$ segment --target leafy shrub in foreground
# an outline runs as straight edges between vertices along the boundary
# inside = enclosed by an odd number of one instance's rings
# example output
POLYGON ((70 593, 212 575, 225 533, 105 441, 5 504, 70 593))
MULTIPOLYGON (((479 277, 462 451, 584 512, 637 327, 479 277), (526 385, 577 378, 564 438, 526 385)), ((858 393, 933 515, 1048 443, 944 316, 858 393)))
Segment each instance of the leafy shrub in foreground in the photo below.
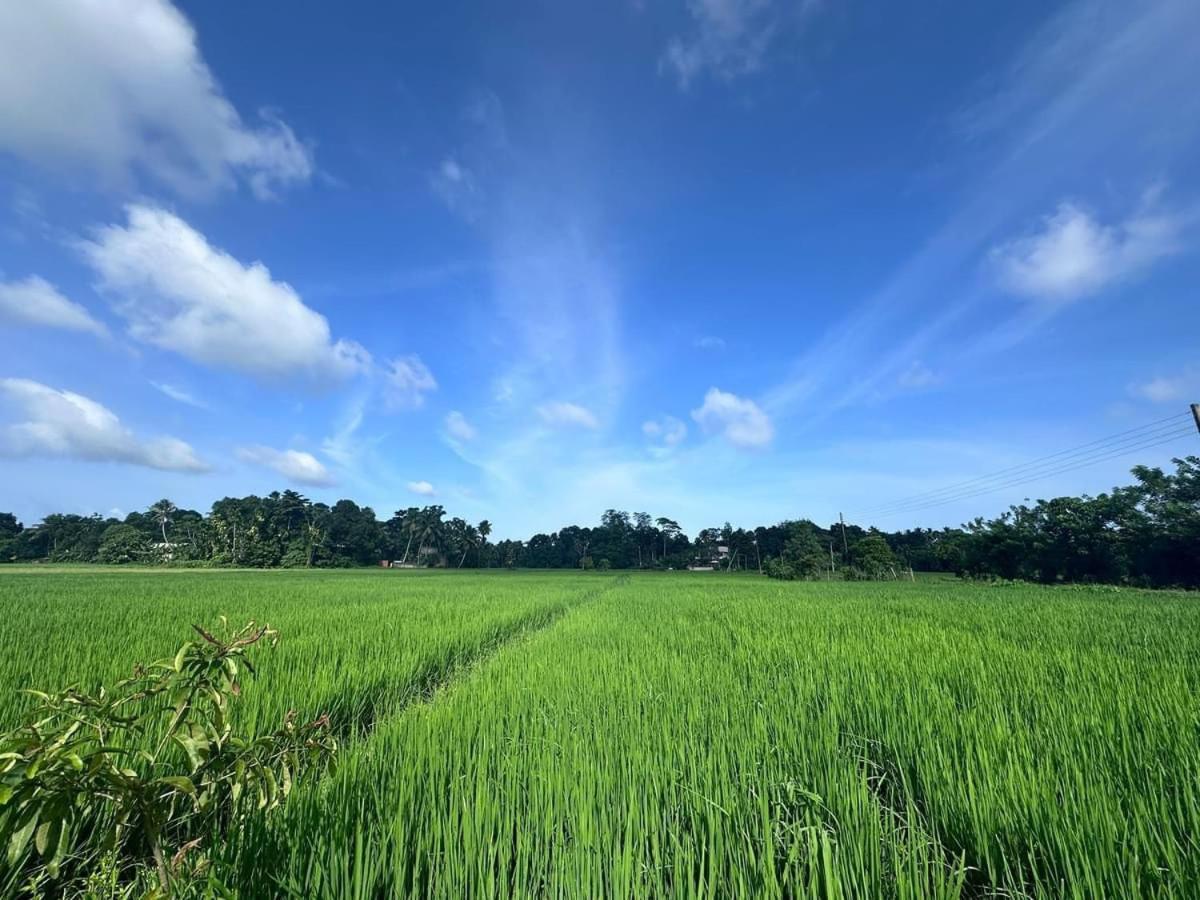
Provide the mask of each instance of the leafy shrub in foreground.
POLYGON ((230 701, 241 695, 241 672, 255 673, 246 651, 263 641, 273 647, 277 633, 254 623, 230 632, 222 619, 222 637, 193 625, 201 640, 185 643, 174 656, 136 669, 133 676, 93 695, 71 688, 52 694, 29 691, 38 701, 23 725, 0 739, 0 892, 99 893, 118 894, 121 886, 149 885, 148 896, 178 896, 208 879, 208 892, 219 890, 209 873, 207 848, 237 829, 247 816, 279 807, 298 780, 328 767, 337 748, 326 715, 302 725, 291 712, 277 731, 257 738, 235 735, 229 720, 230 701))

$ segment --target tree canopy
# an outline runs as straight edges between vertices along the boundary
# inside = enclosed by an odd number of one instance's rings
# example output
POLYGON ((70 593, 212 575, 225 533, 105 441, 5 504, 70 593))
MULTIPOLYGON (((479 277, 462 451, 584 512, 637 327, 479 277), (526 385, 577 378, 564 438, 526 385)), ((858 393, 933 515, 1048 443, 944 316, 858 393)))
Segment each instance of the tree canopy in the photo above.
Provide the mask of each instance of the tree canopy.
POLYGON ((437 505, 401 508, 382 521, 372 508, 344 498, 329 506, 292 491, 217 500, 207 514, 180 508, 166 498, 121 519, 55 513, 26 528, 12 513, 0 513, 0 561, 92 562, 261 567, 340 567, 388 564, 458 568, 680 569, 689 567, 757 572, 784 579, 907 577, 910 570, 1046 582, 1095 582, 1200 587, 1200 456, 1174 460, 1174 472, 1140 466, 1132 470, 1134 482, 1097 496, 1061 497, 1016 505, 993 519, 978 518, 961 528, 914 529, 886 532, 854 524, 822 526, 801 518, 748 529, 725 524, 703 529, 690 538, 673 518, 646 513, 606 509, 595 526, 573 524, 523 540, 491 541, 492 522, 473 524, 437 505))

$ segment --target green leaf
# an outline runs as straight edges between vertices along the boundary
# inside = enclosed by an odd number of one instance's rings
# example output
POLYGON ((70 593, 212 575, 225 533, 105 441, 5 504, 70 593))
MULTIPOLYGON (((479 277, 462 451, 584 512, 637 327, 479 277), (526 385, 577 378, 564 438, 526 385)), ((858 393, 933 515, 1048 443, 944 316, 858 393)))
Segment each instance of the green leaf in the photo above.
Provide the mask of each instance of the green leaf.
POLYGON ((37 828, 35 838, 35 847, 39 855, 44 858, 51 858, 57 855, 63 831, 63 819, 56 817, 51 820, 43 823, 37 828))
POLYGON ((7 785, 0 785, 0 806, 6 805, 13 796, 13 789, 7 785))
POLYGON ((263 777, 265 782, 268 805, 274 806, 277 799, 277 784, 276 779, 270 768, 263 768, 263 777))
POLYGON ((183 776, 165 776, 158 779, 156 782, 173 787, 182 792, 190 796, 196 795, 196 788, 191 779, 183 776))
POLYGON ((9 867, 15 866, 20 860, 38 823, 37 807, 27 810, 27 820, 14 831, 10 838, 7 855, 9 867))
POLYGON ((182 671, 185 658, 187 654, 194 645, 190 640, 181 646, 174 659, 173 665, 176 672, 182 671))

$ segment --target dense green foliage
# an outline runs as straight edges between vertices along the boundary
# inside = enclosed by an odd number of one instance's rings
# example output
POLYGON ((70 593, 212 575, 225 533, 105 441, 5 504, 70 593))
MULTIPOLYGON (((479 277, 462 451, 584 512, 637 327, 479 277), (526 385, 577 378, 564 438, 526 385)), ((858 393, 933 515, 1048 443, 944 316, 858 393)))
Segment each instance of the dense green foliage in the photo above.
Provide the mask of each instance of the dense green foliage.
POLYGON ((806 519, 747 529, 726 525, 702 530, 692 539, 672 519, 609 509, 595 528, 573 525, 524 540, 489 541, 491 522, 471 524, 436 505, 403 509, 381 522, 373 510, 342 499, 330 507, 291 491, 217 501, 208 514, 178 509, 167 499, 122 520, 55 514, 26 529, 10 514, 0 514, 0 560, 161 564, 252 567, 348 567, 393 562, 404 566, 615 569, 678 569, 690 567, 757 571, 780 578, 895 579, 911 570, 1047 582, 1074 581, 1200 587, 1200 457, 1175 460, 1176 472, 1140 467, 1133 469, 1135 483, 1095 497, 1063 497, 1020 505, 991 520, 978 519, 961 529, 913 529, 888 533, 851 524, 822 527, 806 519))
POLYGON ((264 642, 273 646, 278 633, 252 622, 235 632, 223 627, 216 634, 194 625, 198 639, 183 643, 171 658, 136 667, 131 676, 92 694, 71 687, 51 693, 30 690, 37 701, 21 728, 0 736, 0 846, 7 848, 0 874, 0 892, 89 893, 100 873, 152 897, 210 896, 221 887, 209 871, 207 851, 244 826, 246 816, 275 810, 298 784, 326 768, 337 748, 326 715, 303 724, 290 712, 276 731, 250 739, 234 731, 229 716, 231 706, 255 671, 247 652, 264 642))
POLYGON ((16 722, 30 702, 15 687, 108 679, 213 609, 279 624, 286 640, 263 660, 259 682, 232 716, 253 734, 270 730, 289 705, 306 714, 329 708, 345 744, 336 774, 299 789, 273 818, 256 819, 212 855, 214 872, 240 896, 368 897, 558 896, 671 897, 705 896, 1174 898, 1198 896, 1200 819, 1200 609, 1189 594, 955 581, 791 583, 714 575, 384 572, 210 572, 16 567, 0 573, 0 641, 24 652, 0 657, 0 722, 16 722))

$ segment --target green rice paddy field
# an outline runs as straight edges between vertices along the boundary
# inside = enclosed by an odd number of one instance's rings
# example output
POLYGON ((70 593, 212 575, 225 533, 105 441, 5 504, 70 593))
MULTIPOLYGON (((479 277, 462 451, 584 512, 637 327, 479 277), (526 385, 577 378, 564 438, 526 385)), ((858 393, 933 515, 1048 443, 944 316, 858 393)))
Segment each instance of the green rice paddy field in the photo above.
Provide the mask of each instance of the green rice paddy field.
POLYGON ((742 576, 667 574, 167 571, 45 568, 0 570, 0 730, 17 724, 28 701, 16 690, 105 683, 127 675, 134 663, 169 655, 188 635, 190 622, 266 620, 282 632, 279 648, 258 654, 260 676, 245 692, 235 715, 251 731, 274 728, 288 709, 330 713, 344 745, 336 772, 299 788, 284 807, 213 853, 223 880, 244 897, 992 897, 1161 898, 1200 896, 1200 602, 1191 594, 1105 589, 970 585, 947 581, 888 584, 780 583, 742 576))

